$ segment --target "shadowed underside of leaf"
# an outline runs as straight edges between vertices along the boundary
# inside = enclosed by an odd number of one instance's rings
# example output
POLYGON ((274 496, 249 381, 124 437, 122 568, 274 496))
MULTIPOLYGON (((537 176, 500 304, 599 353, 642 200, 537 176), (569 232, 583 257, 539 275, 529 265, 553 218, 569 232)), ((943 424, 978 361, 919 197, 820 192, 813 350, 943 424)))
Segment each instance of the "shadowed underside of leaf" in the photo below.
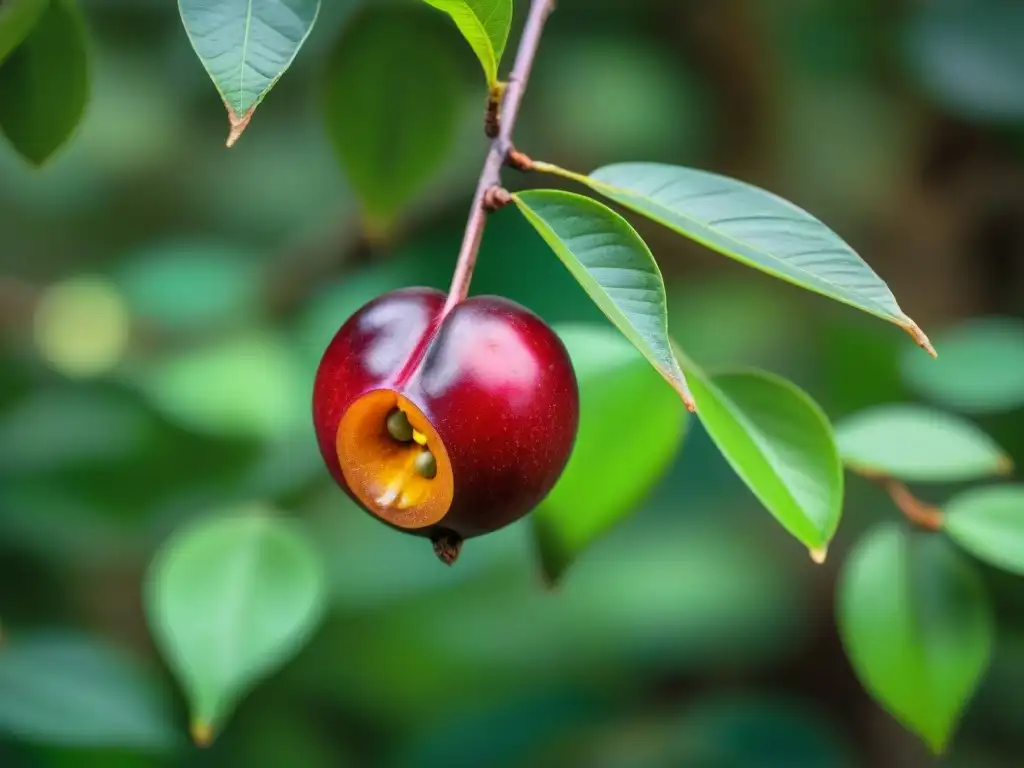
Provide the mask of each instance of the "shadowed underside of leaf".
POLYGON ((888 287, 848 244, 821 222, 797 206, 769 192, 731 178, 689 168, 652 163, 629 163, 606 166, 586 177, 539 162, 538 169, 573 178, 614 201, 724 255, 796 285, 853 306, 904 328, 930 355, 935 353, 926 335, 900 308, 888 287))
POLYGON ((430 5, 449 14, 479 59, 484 70, 489 88, 494 89, 498 82, 498 69, 510 31, 513 14, 513 0, 424 0, 430 5))
POLYGON ((49 0, 0 0, 0 65, 11 52, 25 39, 48 5, 49 0))
POLYGON ((0 67, 0 129, 19 153, 34 165, 40 166, 65 144, 80 122, 89 98, 89 72, 86 35, 80 11, 73 0, 51 0, 27 36, 0 67))
POLYGON ((320 8, 319 0, 179 0, 179 9, 183 24, 195 51, 221 95, 228 113, 231 127, 227 145, 232 146, 247 126, 254 110, 278 80, 290 66, 312 29, 320 8))
POLYGON ((323 80, 324 115, 329 136, 360 204, 366 229, 376 236, 385 236, 404 208, 416 198, 444 163, 457 133, 461 92, 459 74, 445 19, 422 5, 369 4, 350 20, 332 51, 323 80))
POLYGON ((601 203, 580 195, 554 190, 533 190, 514 195, 513 201, 601 310, 680 394, 689 409, 693 410, 693 400, 668 338, 666 294, 662 276, 647 246, 629 223, 601 203))

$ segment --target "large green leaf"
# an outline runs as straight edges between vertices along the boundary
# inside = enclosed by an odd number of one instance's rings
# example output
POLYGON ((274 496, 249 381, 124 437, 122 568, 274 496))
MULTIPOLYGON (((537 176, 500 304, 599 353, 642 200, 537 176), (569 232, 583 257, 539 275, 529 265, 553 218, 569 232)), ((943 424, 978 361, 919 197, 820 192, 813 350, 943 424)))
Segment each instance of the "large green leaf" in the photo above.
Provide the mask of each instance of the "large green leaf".
POLYGON ((569 351, 580 384, 580 426, 573 452, 566 468, 554 489, 530 518, 546 578, 555 583, 578 555, 611 527, 631 513, 666 470, 685 435, 686 411, 678 396, 623 337, 610 328, 580 325, 557 328, 569 351))
POLYGON ((973 489, 955 497, 944 507, 943 530, 962 547, 984 561, 999 568, 1019 574, 1024 575, 1024 485, 1002 485, 973 489))
POLYGON ((863 473, 887 476, 911 482, 952 482, 972 480, 1009 472, 1012 468, 1011 460, 990 437, 973 424, 952 415, 921 406, 905 404, 876 406, 848 417, 837 425, 836 433, 842 459, 850 468, 863 473))
POLYGON ((11 52, 24 40, 49 4, 50 0, 4 0, 0 5, 0 65, 11 52))
POLYGON ((445 12, 452 18, 461 32, 476 54, 483 67, 489 88, 493 90, 498 86, 498 69, 509 35, 514 9, 512 0, 425 0, 428 4, 445 12))
POLYGON ((861 683, 897 720, 923 738, 934 752, 944 752, 961 713, 989 663, 994 633, 994 620, 984 587, 976 571, 940 536, 906 531, 897 524, 886 524, 876 528, 860 541, 845 562, 839 581, 837 619, 844 646, 861 683))
POLYGON ((653 163, 626 163, 603 167, 586 177, 545 164, 538 164, 539 169, 567 176, 585 184, 606 197, 716 251, 762 271, 870 313, 905 328, 923 348, 934 352, 920 328, 901 310, 885 282, 836 233, 802 209, 772 193, 734 179, 694 169, 653 163))
POLYGON ((364 8, 347 26, 330 57, 323 87, 324 107, 328 132, 344 169, 362 205, 368 226, 374 231, 386 230, 403 207, 421 192, 434 173, 441 168, 454 141, 458 123, 461 83, 452 51, 444 39, 443 20, 424 8, 388 5, 364 8))
POLYGON ((1013 410, 1024 406, 1024 320, 1007 317, 986 317, 972 319, 938 335, 938 343, 944 355, 930 366, 917 355, 903 359, 902 373, 908 384, 925 397, 939 404, 966 413, 987 413, 1013 410))
POLYGON ((278 80, 290 66, 312 29, 320 9, 320 0, 178 0, 179 10, 183 24, 196 53, 221 96, 228 112, 231 128, 227 143, 230 147, 246 128, 255 109, 278 80))
POLYGON ((648 247, 627 221, 601 203, 580 195, 554 190, 534 190, 512 195, 518 207, 600 309, 676 390, 689 406, 692 402, 685 377, 674 355, 668 335, 666 293, 661 273, 648 247))
POLYGON ((82 636, 47 633, 12 639, 0 652, 0 733, 29 741, 77 748, 124 747, 149 752, 162 752, 174 746, 176 741, 169 710, 154 684, 134 662, 116 649, 82 636))
POLYGON ((89 68, 85 30, 79 9, 73 0, 50 0, 44 12, 37 19, 29 34, 0 66, 0 128, 17 151, 35 166, 41 165, 66 143, 81 119, 89 96, 89 68))
POLYGON ((193 736, 199 743, 210 741, 242 696, 256 683, 281 667, 305 642, 320 619, 327 593, 323 563, 304 531, 260 508, 200 521, 183 530, 165 545, 151 566, 146 595, 146 609, 154 637, 187 691, 191 703, 193 736))
POLYGON ((816 560, 823 560, 841 515, 844 483, 842 466, 828 419, 818 405, 804 392, 788 381, 760 371, 724 373, 712 377, 680 354, 684 368, 690 380, 702 424, 727 461, 753 493, 788 531, 809 549, 816 560))

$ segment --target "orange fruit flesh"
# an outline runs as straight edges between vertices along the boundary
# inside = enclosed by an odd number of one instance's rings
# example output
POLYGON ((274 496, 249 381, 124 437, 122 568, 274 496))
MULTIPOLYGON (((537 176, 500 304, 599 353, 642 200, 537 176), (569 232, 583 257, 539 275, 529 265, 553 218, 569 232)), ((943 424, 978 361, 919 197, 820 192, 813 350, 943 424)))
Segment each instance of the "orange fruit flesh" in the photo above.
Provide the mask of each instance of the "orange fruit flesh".
POLYGON ((375 390, 360 397, 351 404, 343 416, 338 428, 336 448, 342 473, 350 490, 370 512, 391 524, 406 529, 427 527, 440 521, 450 509, 454 493, 454 480, 447 451, 436 431, 422 412, 407 398, 391 390, 375 390), (405 413, 414 430, 415 439, 405 442, 394 439, 387 429, 387 417, 397 407, 405 413), (436 460, 437 472, 433 478, 425 478, 416 469, 416 458, 425 450, 429 450, 436 460))

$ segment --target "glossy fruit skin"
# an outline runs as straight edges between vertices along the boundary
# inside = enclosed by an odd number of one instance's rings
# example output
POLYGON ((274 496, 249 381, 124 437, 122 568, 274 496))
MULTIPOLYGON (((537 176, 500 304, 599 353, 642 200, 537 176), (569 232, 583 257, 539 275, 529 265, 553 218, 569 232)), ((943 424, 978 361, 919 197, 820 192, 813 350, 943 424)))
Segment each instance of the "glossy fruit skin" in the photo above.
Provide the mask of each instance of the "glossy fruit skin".
POLYGON ((314 386, 313 415, 320 451, 334 478, 352 499, 364 507, 344 481, 336 446, 339 422, 352 402, 372 390, 391 389, 412 401, 431 422, 446 447, 454 477, 454 496, 448 512, 437 524, 404 532, 431 537, 453 532, 463 539, 481 535, 511 524, 532 510, 551 490, 566 465, 576 437, 579 418, 578 384, 566 349, 556 334, 536 314, 505 298, 486 296, 465 299, 442 318, 445 294, 430 288, 408 288, 386 294, 365 305, 343 325, 323 355, 314 386))

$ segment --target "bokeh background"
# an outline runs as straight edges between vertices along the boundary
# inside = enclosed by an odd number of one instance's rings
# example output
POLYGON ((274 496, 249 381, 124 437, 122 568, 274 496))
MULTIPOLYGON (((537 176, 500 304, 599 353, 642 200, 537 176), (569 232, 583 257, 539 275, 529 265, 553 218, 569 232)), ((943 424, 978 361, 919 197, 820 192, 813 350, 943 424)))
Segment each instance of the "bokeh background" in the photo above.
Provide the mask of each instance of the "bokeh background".
MULTIPOLYGON (((348 313, 383 290, 412 283, 446 288, 485 144, 479 128, 483 91, 476 63, 453 28, 450 42, 464 62, 462 129, 446 170, 409 212, 394 243, 370 248, 362 241, 357 210, 324 130, 319 87, 325 59, 356 2, 328 0, 310 40, 235 149, 224 150, 224 110, 190 46, 171 0, 83 0, 92 41, 94 92, 85 121, 69 146, 42 171, 33 171, 0 144, 0 620, 9 642, 41 632, 131 658, 177 733, 188 729, 184 702, 153 648, 140 607, 143 576, 152 554, 171 531, 191 519, 254 499, 312 525, 331 567, 329 618, 299 657, 248 697, 213 748, 70 749, 0 732, 0 767, 19 768, 210 766, 737 766, 926 766, 933 759, 862 691, 842 652, 833 620, 834 578, 849 546, 870 524, 899 514, 879 491, 850 477, 844 519, 826 565, 816 566, 740 484, 695 421, 672 469, 636 515, 589 550, 555 593, 543 589, 525 523, 468 545, 455 568, 442 567, 424 542, 395 534, 356 511, 329 479, 317 456, 308 412, 312 377, 322 349, 348 313)), ((1024 303, 1024 3, 865 0, 558 0, 524 107, 517 144, 530 155, 582 171, 618 160, 657 160, 719 171, 768 187, 816 213, 856 247, 936 341, 965 324, 1017 334, 1024 303)), ((757 365, 795 379, 836 419, 870 404, 918 399, 922 353, 894 327, 744 268, 639 220, 669 284, 671 330, 704 366, 757 365)), ((1016 579, 986 568, 1001 627, 993 666, 968 710, 947 764, 975 768, 1024 764, 1024 592, 1016 579)), ((561 265, 511 209, 489 224, 473 292, 509 295, 553 321, 603 321, 561 265)), ((1017 409, 977 419, 1019 462, 1024 461, 1024 413, 1017 409)), ((43 680, 68 687, 103 685, 100 663, 87 655, 43 680)), ((981 354, 967 362, 971 372, 1000 369, 1000 358, 981 354)), ((941 503, 951 489, 929 488, 929 499, 941 503)), ((510 187, 531 181, 509 172, 510 187)))

